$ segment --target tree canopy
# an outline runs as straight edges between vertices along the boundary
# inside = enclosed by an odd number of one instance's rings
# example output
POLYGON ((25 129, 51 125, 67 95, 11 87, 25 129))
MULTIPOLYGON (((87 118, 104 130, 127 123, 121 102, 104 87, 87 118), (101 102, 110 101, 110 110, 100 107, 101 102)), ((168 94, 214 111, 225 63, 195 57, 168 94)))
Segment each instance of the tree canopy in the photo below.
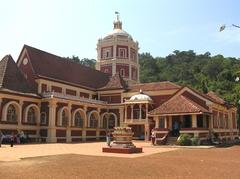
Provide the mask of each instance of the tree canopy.
POLYGON ((94 59, 85 58, 81 59, 77 56, 72 55, 74 56, 70 57, 67 57, 66 59, 74 62, 79 63, 88 67, 95 68, 96 60, 94 59))
POLYGON ((140 76, 141 82, 165 81, 169 81, 174 82, 178 84, 186 86, 190 86, 204 93, 211 91, 215 92, 227 101, 237 104, 240 98, 240 82, 236 82, 236 77, 240 75, 240 60, 235 58, 225 57, 221 55, 212 56, 209 52, 202 54, 197 55, 193 50, 185 51, 181 51, 175 50, 173 53, 165 57, 152 57, 150 53, 143 53, 139 55, 140 69, 141 71, 140 76))

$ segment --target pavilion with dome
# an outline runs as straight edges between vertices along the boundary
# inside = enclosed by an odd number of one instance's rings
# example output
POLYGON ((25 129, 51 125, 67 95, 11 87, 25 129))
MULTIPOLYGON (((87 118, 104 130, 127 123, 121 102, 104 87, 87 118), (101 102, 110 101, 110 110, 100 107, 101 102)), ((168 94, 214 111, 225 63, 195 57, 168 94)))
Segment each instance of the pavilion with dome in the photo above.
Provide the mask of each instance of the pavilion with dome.
POLYGON ((238 136, 237 121, 237 108, 223 100, 213 92, 203 94, 189 87, 181 86, 168 81, 148 83, 140 83, 140 69, 138 56, 139 44, 130 34, 123 30, 119 15, 113 23, 113 30, 98 40, 97 45, 97 59, 96 70, 68 60, 64 58, 24 44, 16 63, 10 55, 6 55, 0 62, 0 130, 6 135, 12 133, 16 134, 22 131, 30 137, 32 141, 37 140, 43 142, 75 142, 105 140, 106 132, 118 126, 125 125, 132 127, 135 139, 149 140, 151 129, 157 130, 157 141, 167 134, 171 138, 174 123, 179 125, 179 133, 187 133, 199 137, 201 141, 207 140, 211 133, 217 133, 221 140, 233 140, 238 136))

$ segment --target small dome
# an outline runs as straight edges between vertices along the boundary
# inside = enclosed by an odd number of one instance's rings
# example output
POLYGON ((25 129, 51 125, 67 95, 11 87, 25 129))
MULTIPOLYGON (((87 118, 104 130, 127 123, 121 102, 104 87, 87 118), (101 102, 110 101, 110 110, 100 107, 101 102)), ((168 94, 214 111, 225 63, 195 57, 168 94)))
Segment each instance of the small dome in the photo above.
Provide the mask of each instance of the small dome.
POLYGON ((114 29, 113 31, 107 34, 104 38, 104 39, 109 38, 111 38, 113 35, 113 37, 120 36, 121 37, 122 36, 126 37, 130 39, 132 39, 131 35, 125 31, 121 29, 114 29))
POLYGON ((142 94, 138 94, 133 96, 130 98, 130 101, 134 101, 138 100, 142 101, 140 100, 147 101, 152 101, 152 100, 148 95, 142 94))

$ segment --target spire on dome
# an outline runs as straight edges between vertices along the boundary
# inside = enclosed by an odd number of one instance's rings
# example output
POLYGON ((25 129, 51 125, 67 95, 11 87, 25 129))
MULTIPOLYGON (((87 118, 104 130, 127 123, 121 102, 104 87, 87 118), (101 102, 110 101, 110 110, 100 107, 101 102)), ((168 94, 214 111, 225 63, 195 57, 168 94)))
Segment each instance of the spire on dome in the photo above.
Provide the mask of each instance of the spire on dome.
POLYGON ((116 19, 113 24, 114 24, 114 29, 122 29, 122 22, 120 20, 120 13, 116 11, 115 12, 116 16, 117 15, 116 19))

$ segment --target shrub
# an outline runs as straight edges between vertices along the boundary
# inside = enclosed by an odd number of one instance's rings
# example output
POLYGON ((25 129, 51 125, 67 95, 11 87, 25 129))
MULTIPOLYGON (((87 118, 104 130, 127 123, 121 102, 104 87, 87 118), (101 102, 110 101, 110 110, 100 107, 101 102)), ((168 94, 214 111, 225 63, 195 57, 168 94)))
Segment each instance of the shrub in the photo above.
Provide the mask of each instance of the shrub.
POLYGON ((193 137, 192 139, 191 137, 191 142, 193 146, 195 146, 199 145, 199 137, 193 137))
POLYGON ((185 146, 191 146, 192 145, 191 136, 187 134, 181 134, 178 139, 177 142, 178 145, 185 146))

